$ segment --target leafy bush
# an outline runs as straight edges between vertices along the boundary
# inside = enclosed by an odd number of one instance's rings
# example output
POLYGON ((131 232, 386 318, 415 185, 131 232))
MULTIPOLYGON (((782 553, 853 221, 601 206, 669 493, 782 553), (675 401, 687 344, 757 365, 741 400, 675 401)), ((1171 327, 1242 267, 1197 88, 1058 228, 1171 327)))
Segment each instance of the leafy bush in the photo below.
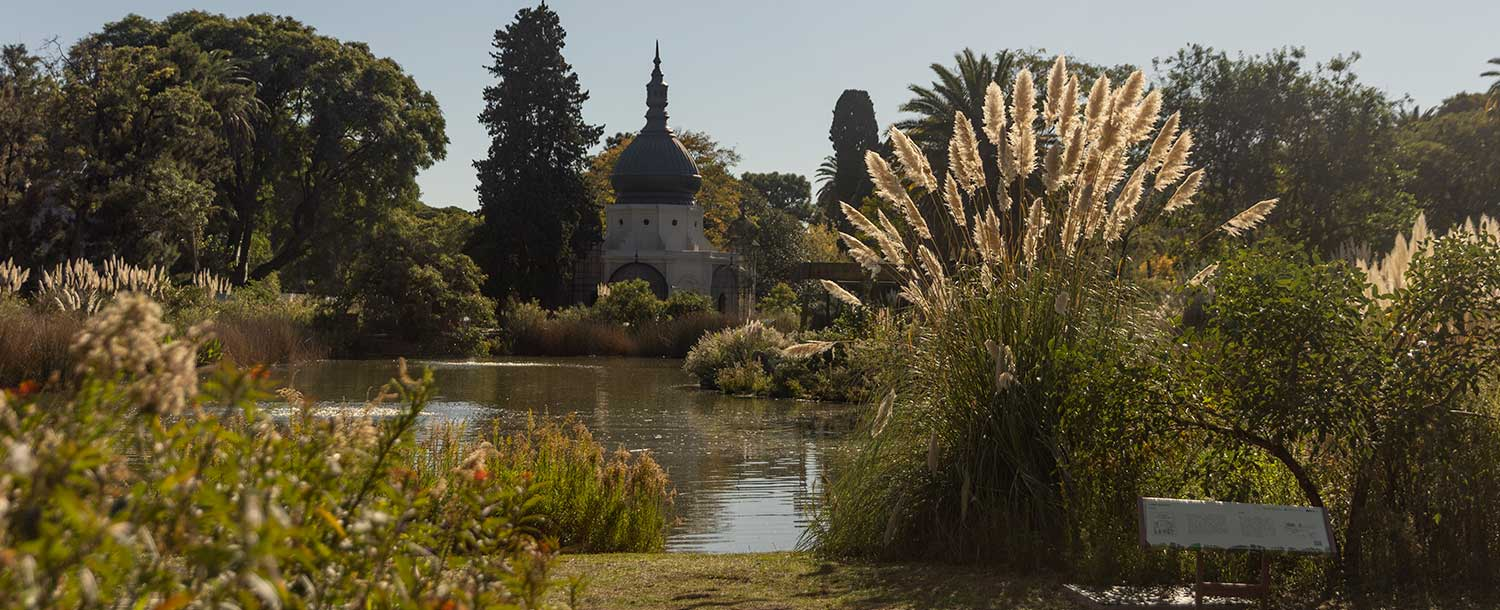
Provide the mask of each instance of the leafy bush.
POLYGON ((635 279, 612 283, 601 289, 599 296, 593 307, 594 314, 599 319, 617 324, 628 325, 637 325, 660 318, 666 308, 666 304, 656 297, 647 281, 640 279, 635 279))
POLYGON ((697 379, 701 387, 721 390, 725 393, 837 401, 855 401, 867 398, 879 372, 878 346, 869 344, 864 336, 824 334, 801 347, 812 349, 788 350, 792 339, 773 327, 760 322, 752 322, 744 326, 728 328, 705 335, 689 352, 682 368, 697 379))
POLYGON ((698 380, 700 386, 711 389, 718 388, 718 380, 720 371, 747 363, 757 363, 779 357, 781 350, 791 343, 781 332, 754 321, 741 326, 706 335, 695 344, 685 359, 683 369, 698 380))
POLYGON ((695 314, 712 313, 716 311, 713 301, 706 295, 688 291, 679 290, 671 293, 665 302, 665 308, 663 314, 666 318, 675 319, 695 314))
POLYGON ((764 395, 770 393, 772 386, 772 380, 770 375, 766 373, 762 364, 754 361, 747 361, 738 363, 718 371, 714 380, 715 386, 726 393, 740 395, 764 395))
POLYGON ((1343 579, 1350 592, 1495 583, 1500 577, 1491 558, 1500 556, 1500 520, 1490 508, 1500 501, 1500 467, 1492 442, 1499 429, 1479 391, 1495 381, 1500 352, 1500 242, 1487 235, 1440 238, 1417 252, 1394 291, 1368 297, 1361 276, 1342 264, 1313 265, 1283 258, 1245 255, 1226 263, 1215 281, 1205 330, 1191 334, 1160 379, 1180 380, 1168 392, 1177 411, 1174 420, 1264 453, 1295 481, 1296 501, 1328 507, 1339 527, 1343 579))
POLYGON ((790 315, 795 317, 799 311, 797 294, 787 283, 779 282, 771 289, 766 296, 760 299, 759 304, 760 309, 769 315, 790 315))
POLYGON ((16 607, 239 605, 298 607, 324 604, 393 607, 441 606, 538 608, 556 579, 549 575, 559 535, 540 508, 546 492, 524 468, 489 468, 493 448, 477 447, 449 469, 432 468, 414 441, 414 428, 434 390, 431 373, 412 379, 402 367, 375 400, 394 401, 393 415, 379 420, 366 416, 319 417, 293 390, 283 396, 298 409, 280 425, 260 405, 269 398, 263 371, 222 368, 201 385, 193 357, 205 337, 198 330, 169 343, 159 307, 143 297, 120 297, 89 322, 74 347, 77 376, 70 398, 52 394, 43 402, 0 391, 0 455, 7 467, 0 493, 0 552, 9 567, 0 571, 0 589, 16 607))

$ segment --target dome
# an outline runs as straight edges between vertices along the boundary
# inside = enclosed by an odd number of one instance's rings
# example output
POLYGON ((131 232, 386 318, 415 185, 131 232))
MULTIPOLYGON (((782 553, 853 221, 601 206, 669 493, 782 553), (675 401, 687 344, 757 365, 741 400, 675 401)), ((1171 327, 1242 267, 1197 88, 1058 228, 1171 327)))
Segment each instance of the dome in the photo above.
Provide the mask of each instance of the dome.
POLYGON ((658 48, 651 80, 647 86, 647 102, 646 125, 620 155, 610 176, 618 203, 662 204, 691 205, 702 183, 702 176, 686 149, 667 126, 667 88, 662 75, 658 48))

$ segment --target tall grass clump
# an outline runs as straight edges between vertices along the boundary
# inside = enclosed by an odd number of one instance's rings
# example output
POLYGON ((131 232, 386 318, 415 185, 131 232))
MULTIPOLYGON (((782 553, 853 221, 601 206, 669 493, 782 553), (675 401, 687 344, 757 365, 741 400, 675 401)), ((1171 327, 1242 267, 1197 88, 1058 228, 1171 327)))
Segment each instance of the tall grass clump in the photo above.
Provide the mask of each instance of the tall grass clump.
MULTIPOLYGON (((1125 407, 1082 400, 1094 372, 1128 365, 1122 346, 1148 345, 1162 336, 1155 307, 1129 278, 1130 237, 1140 226, 1191 206, 1204 173, 1188 166, 1193 137, 1176 115, 1160 120, 1161 93, 1147 90, 1140 71, 1118 84, 1103 76, 1089 86, 1070 74, 1060 56, 1046 78, 1046 103, 1039 106, 1031 72, 1017 73, 1008 104, 998 84, 989 85, 980 129, 958 112, 941 182, 923 152, 899 129, 890 130, 897 166, 871 151, 865 162, 883 206, 870 216, 845 203, 844 213, 857 233, 840 235, 851 256, 872 274, 887 270, 899 277, 901 302, 891 319, 889 377, 870 419, 869 437, 834 475, 807 542, 817 551, 840 555, 921 556, 1034 564, 1083 555, 1097 541, 1086 526, 1130 517, 1130 502, 1114 500, 1094 509, 1084 498, 1126 498, 1133 482, 1113 480, 1111 475, 1131 472, 1120 445, 1099 452, 1100 439, 1124 437, 1125 407), (996 158, 981 158, 977 139, 984 136, 998 151, 996 158)), ((1220 232, 1235 237, 1259 224, 1277 203, 1271 199, 1252 205, 1198 241, 1220 232)), ((860 307, 861 299, 836 284, 824 283, 834 297, 860 307)))
POLYGON ((209 337, 201 326, 171 340, 159 305, 139 295, 121 295, 90 319, 71 346, 75 370, 67 392, 48 392, 43 399, 8 391, 0 392, 0 546, 0 608, 94 607, 484 607, 539 608, 556 579, 550 572, 558 544, 541 531, 546 519, 537 509, 543 491, 521 471, 484 469, 481 455, 422 477, 409 465, 419 451, 413 430, 435 388, 430 374, 412 378, 402 366, 374 400, 393 403, 395 415, 377 420, 367 416, 318 417, 305 408, 279 423, 259 405, 272 397, 262 369, 242 371, 224 367, 201 382, 194 355, 209 337))
POLYGON ((67 350, 73 336, 82 328, 83 320, 79 316, 62 312, 35 312, 22 305, 7 305, 0 302, 0 386, 13 386, 27 380, 41 381, 47 379, 55 372, 64 371, 68 362, 67 350))
POLYGON ((456 461, 483 455, 481 462, 489 472, 517 472, 543 490, 536 510, 548 517, 540 527, 558 540, 564 550, 572 552, 653 552, 662 550, 674 495, 664 471, 648 453, 634 453, 622 449, 607 453, 582 423, 571 417, 561 421, 538 422, 529 418, 526 429, 516 432, 487 431, 480 440, 468 439, 461 428, 448 428, 425 443, 429 459, 422 461, 439 473, 450 469, 456 461))
POLYGON ((758 365, 763 360, 771 357, 792 344, 783 333, 758 321, 752 321, 744 325, 706 335, 695 345, 684 360, 683 369, 698 380, 701 387, 709 389, 718 389, 717 381, 722 371, 752 363, 758 365))

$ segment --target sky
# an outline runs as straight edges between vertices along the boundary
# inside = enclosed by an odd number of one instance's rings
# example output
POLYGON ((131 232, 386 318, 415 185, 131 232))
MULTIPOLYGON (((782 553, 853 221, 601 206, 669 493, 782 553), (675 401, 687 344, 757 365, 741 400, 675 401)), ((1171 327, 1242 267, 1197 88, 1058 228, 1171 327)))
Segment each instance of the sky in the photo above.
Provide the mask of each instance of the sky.
MULTIPOLYGON (((1311 61, 1357 50, 1362 56, 1354 68, 1364 82, 1427 107, 1459 91, 1480 91, 1488 86, 1486 59, 1500 55, 1500 2, 1493 0, 1366 0, 1086 2, 942 1, 801 2, 772 0, 666 2, 553 0, 568 38, 564 53, 591 96, 584 106, 585 121, 605 125, 605 135, 641 128, 654 41, 660 40, 672 128, 702 131, 741 154, 738 171, 789 171, 809 176, 831 150, 827 137, 834 102, 845 88, 868 90, 882 128, 899 119, 908 83, 929 83, 931 62, 952 63, 952 54, 966 47, 986 52, 1007 48, 1039 48, 1096 63, 1130 63, 1149 70, 1153 58, 1169 56, 1189 42, 1234 52, 1259 53, 1288 44, 1305 48, 1311 61)), ((493 82, 486 70, 494 30, 511 22, 522 1, 465 2, 392 0, 334 1, 99 0, 5 1, 0 9, 0 44, 21 43, 34 47, 53 37, 65 45, 130 12, 157 19, 181 10, 198 9, 233 15, 265 12, 290 15, 338 39, 367 42, 375 54, 393 58, 438 99, 448 123, 448 157, 419 175, 424 203, 476 208, 473 160, 485 156, 489 138, 476 118, 482 108, 481 90, 493 82)))

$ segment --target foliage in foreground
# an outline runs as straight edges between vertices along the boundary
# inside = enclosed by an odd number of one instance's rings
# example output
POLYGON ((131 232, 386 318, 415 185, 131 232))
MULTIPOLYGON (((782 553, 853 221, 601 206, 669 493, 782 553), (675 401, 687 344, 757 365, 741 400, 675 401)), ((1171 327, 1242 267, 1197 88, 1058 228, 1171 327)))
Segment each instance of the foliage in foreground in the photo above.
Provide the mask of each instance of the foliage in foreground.
MULTIPOLYGON (((424 455, 414 439, 415 427, 434 388, 430 372, 414 379, 402 368, 363 414, 322 416, 291 389, 282 392, 293 411, 283 420, 261 407, 270 397, 262 371, 221 368, 200 385, 195 356, 207 337, 201 326, 172 341, 158 305, 143 297, 126 294, 89 321, 71 347, 76 367, 72 384, 30 397, 31 385, 0 395, 0 556, 0 587, 6 607, 113 606, 172 607, 300 607, 327 606, 541 608, 546 591, 559 583, 550 573, 559 540, 571 537, 546 510, 569 504, 568 492, 538 480, 586 451, 600 451, 581 433, 543 433, 540 446, 566 449, 554 454, 455 444, 424 455)), ((604 467, 649 474, 655 464, 643 457, 630 466, 611 461, 604 467)), ((663 494, 664 482, 633 490, 663 494)), ((641 514, 640 519, 660 519, 658 512, 641 514)))
MULTIPOLYGON (((1494 559, 1500 556, 1500 519, 1491 508, 1500 503, 1500 410, 1492 395, 1500 363, 1500 243, 1487 233, 1427 240, 1403 266, 1397 288, 1368 297, 1364 277, 1343 263, 1312 265, 1265 253, 1237 257, 1221 266, 1203 329, 1189 332, 1150 377, 1169 419, 1265 456, 1291 485, 1280 501, 1328 507, 1340 539, 1340 574, 1349 593, 1449 587, 1494 595, 1500 577, 1494 559)), ((1256 500, 1254 488, 1238 491, 1256 500)))
POLYGON ((527 429, 513 434, 492 428, 477 445, 464 436, 462 428, 448 428, 423 443, 425 456, 432 459, 418 462, 438 477, 456 465, 482 454, 484 467, 488 472, 520 472, 542 490, 537 510, 548 517, 548 531, 554 532, 563 550, 570 552, 651 552, 663 549, 673 495, 666 474, 650 455, 620 449, 607 454, 584 425, 570 417, 560 422, 528 420, 527 429))

